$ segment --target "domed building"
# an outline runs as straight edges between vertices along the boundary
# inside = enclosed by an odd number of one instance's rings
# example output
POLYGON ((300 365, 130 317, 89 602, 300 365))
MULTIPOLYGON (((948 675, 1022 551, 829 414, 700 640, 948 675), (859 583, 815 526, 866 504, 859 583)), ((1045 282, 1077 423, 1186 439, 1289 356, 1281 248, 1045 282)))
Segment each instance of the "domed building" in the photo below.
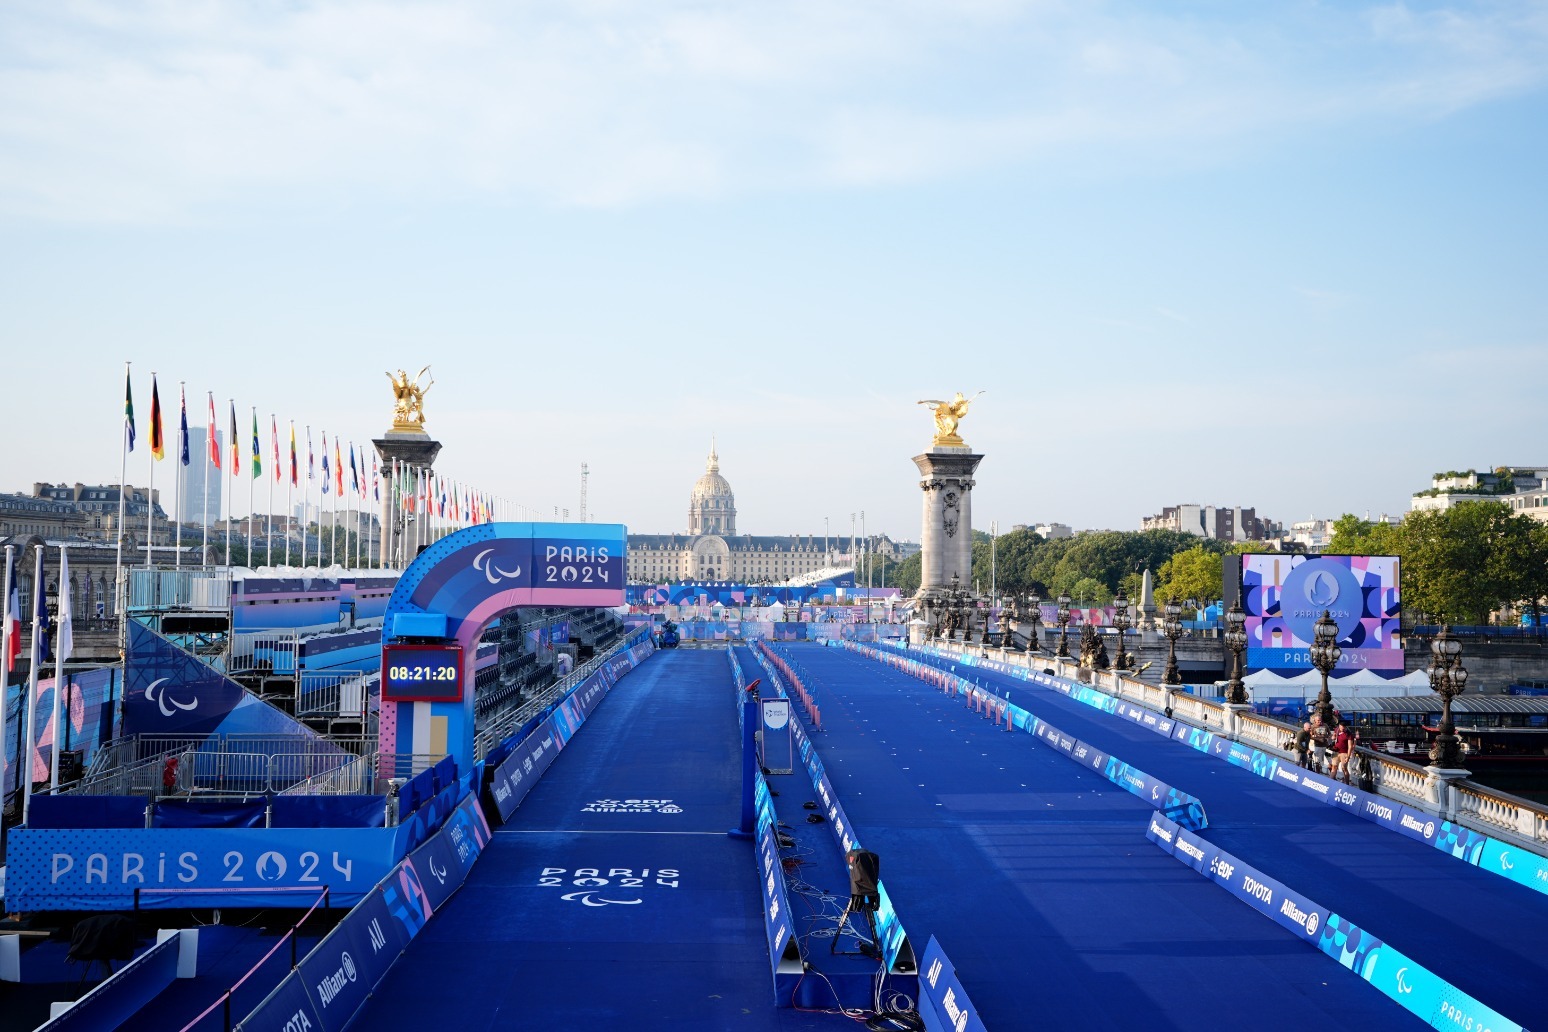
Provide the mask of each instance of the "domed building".
POLYGON ((706 472, 695 482, 690 500, 688 530, 690 536, 709 535, 734 536, 736 532, 734 494, 729 483, 719 472, 718 456, 712 439, 712 447, 708 457, 706 472))
MULTIPOLYGON (((690 494, 687 534, 630 534, 628 538, 627 577, 631 582, 660 584, 682 581, 734 582, 775 584, 845 562, 848 551, 838 537, 830 542, 821 535, 757 536, 737 533, 735 497, 730 483, 721 475, 718 454, 713 441, 704 472, 694 483, 690 494)), ((868 547, 891 562, 899 561, 909 553, 884 535, 873 535, 868 547)))

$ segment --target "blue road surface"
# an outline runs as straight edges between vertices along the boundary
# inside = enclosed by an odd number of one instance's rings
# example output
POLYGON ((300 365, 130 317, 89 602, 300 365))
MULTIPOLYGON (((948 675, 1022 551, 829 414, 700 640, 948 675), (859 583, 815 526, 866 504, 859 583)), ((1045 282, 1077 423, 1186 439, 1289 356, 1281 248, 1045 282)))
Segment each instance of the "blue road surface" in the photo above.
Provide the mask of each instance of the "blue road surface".
MULTIPOLYGON (((1151 807, 1030 735, 1006 731, 914 677, 838 648, 789 648, 821 703, 826 731, 815 740, 863 842, 881 856, 882 873, 905 924, 915 936, 937 935, 988 1029, 1406 1028, 1424 1026, 1396 1004, 1156 848, 1144 837, 1151 807)), ((1111 751, 1148 771, 1150 758, 1123 741, 1111 751)), ((1085 738, 1062 714, 1049 717, 1057 725, 1085 738)))
MULTIPOLYGON (((1211 825, 1201 836, 1362 927, 1485 1004, 1529 1028, 1548 1026, 1548 952, 1543 949, 1544 928, 1548 928, 1548 896, 1488 873, 1423 844, 1295 792, 1045 688, 987 670, 957 666, 957 673, 1000 693, 1055 726, 1203 800, 1211 825)), ((965 730, 983 720, 911 676, 838 649, 800 651, 801 661, 816 675, 839 682, 857 720, 872 720, 903 708, 865 705, 878 683, 896 684, 905 695, 958 711, 965 730)), ((1311 948, 1293 943, 1313 960, 1307 975, 1354 984, 1356 992, 1383 998, 1311 948)), ((1031 735, 998 733, 1019 747, 1053 755, 1031 735)), ((916 740, 889 718, 885 724, 893 742, 916 740)), ((1233 906, 1246 910, 1214 886, 1205 886, 1233 906)), ((938 658, 933 664, 951 670, 953 662, 938 658)), ((953 955, 960 969, 974 970, 953 955)))
POLYGON ((476 1030, 519 1028, 798 1030, 850 1027, 840 1016, 775 1009, 752 842, 727 837, 740 818, 738 736, 729 664, 723 650, 680 650, 657 654, 614 687, 482 856, 464 886, 418 936, 351 1027, 476 1030))

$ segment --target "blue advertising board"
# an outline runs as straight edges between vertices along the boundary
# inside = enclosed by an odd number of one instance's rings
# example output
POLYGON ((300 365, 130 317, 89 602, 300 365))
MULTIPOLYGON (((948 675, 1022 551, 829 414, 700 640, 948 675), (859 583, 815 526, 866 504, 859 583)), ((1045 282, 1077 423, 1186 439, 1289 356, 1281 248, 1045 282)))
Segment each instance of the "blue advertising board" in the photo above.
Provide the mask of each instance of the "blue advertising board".
POLYGON ((936 938, 932 935, 924 953, 921 964, 919 1011, 928 1032, 985 1032, 985 1027, 961 983, 953 966, 936 938))
POLYGON ((8 907, 25 911, 129 909, 138 902, 141 907, 217 907, 307 905, 326 885, 333 905, 352 905, 390 870, 396 859, 392 829, 354 828, 277 829, 164 827, 93 829, 14 829, 10 836, 6 896, 8 907))
POLYGON ((1302 940, 1310 944, 1435 1028, 1489 1029, 1493 1032, 1522 1032, 1522 1026, 1485 1005, 1347 919, 1156 813, 1151 818, 1145 837, 1302 940))

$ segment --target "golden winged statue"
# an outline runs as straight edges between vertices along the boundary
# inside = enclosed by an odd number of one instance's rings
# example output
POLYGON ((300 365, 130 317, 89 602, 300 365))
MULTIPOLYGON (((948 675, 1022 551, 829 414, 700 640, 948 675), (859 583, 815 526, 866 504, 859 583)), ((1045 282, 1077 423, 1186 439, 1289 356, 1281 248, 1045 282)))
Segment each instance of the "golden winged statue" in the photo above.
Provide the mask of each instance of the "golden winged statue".
POLYGON ((954 447, 966 447, 965 441, 958 435, 957 430, 961 420, 965 417, 972 402, 985 391, 979 391, 972 399, 966 398, 961 392, 957 392, 952 400, 929 399, 921 400, 916 404, 933 406, 933 415, 936 431, 932 443, 937 446, 954 447))
POLYGON ((411 381, 404 369, 399 369, 395 374, 390 371, 386 373, 392 384, 395 400, 393 430, 400 431, 423 432, 424 417, 423 398, 433 385, 434 379, 420 387, 420 383, 430 368, 427 364, 411 381))

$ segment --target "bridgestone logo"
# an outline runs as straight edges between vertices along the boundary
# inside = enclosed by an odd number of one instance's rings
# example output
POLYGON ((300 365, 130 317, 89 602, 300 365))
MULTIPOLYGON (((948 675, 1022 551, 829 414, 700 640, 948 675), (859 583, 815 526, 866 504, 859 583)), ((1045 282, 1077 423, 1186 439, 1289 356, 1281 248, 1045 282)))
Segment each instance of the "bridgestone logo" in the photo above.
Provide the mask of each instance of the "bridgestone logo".
POLYGON ((1204 857, 1203 851, 1186 840, 1179 838, 1176 842, 1176 848, 1180 851, 1192 857, 1196 860, 1202 862, 1204 857))

